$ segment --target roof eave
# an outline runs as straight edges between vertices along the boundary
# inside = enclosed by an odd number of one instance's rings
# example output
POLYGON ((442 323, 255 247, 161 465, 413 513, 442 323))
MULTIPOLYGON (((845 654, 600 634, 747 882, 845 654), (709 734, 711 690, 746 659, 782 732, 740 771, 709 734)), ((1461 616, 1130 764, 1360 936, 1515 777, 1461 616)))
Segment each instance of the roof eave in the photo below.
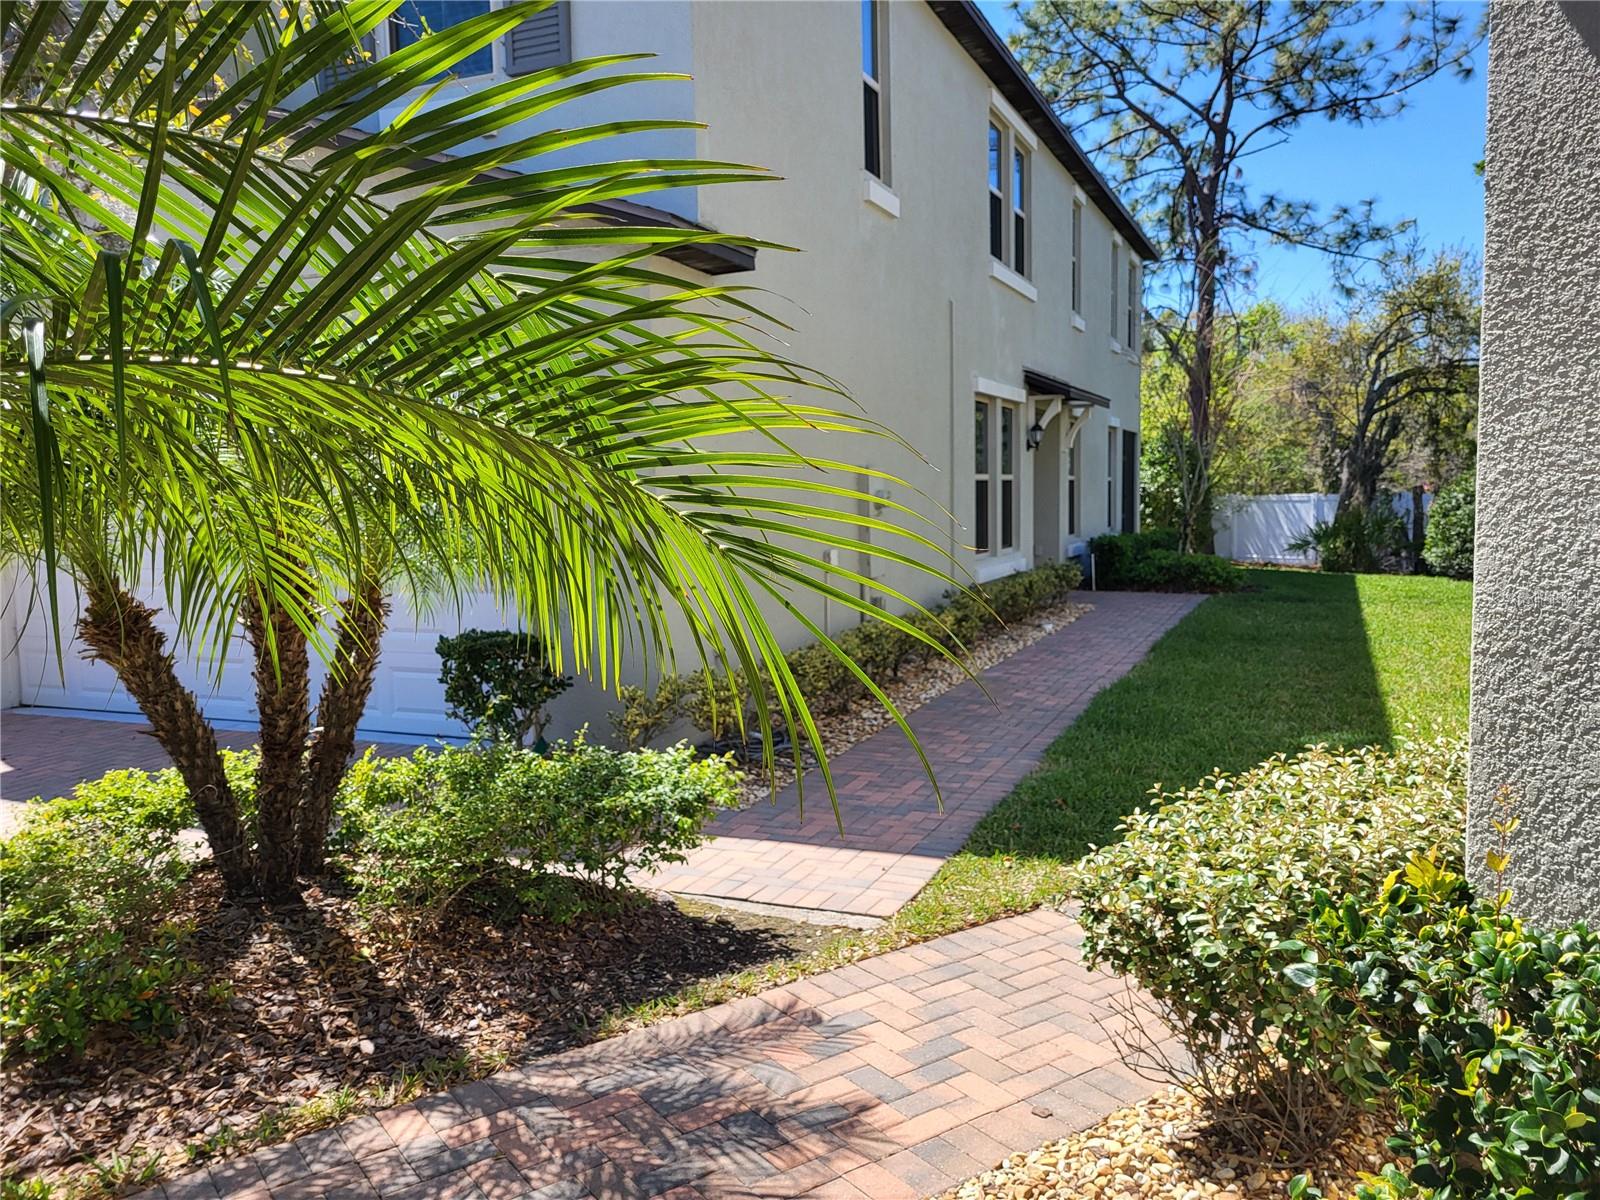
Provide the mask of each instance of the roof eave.
POLYGON ((1033 131, 1080 184, 1088 198, 1111 218, 1113 224, 1145 261, 1160 258, 1159 251, 1101 173, 1092 164, 1041 93, 972 0, 926 0, 931 9, 1016 111, 1024 117, 1033 131))

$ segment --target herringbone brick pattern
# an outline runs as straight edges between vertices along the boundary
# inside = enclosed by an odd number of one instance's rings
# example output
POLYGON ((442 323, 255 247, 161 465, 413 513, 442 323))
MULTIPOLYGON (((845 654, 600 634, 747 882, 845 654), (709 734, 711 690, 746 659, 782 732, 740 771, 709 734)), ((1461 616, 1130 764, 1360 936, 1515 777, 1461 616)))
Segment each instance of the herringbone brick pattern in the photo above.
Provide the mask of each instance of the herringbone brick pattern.
POLYGON ((1082 712, 1096 693, 1134 668, 1158 639, 1201 601, 1200 596, 1146 593, 1084 593, 1093 611, 982 673, 983 688, 969 681, 911 713, 909 721, 931 762, 943 801, 942 813, 932 783, 898 728, 889 726, 831 760, 844 828, 842 835, 817 772, 807 775, 803 811, 799 789, 791 785, 776 800, 720 816, 711 828, 716 839, 692 853, 686 862, 662 869, 641 881, 672 892, 873 916, 889 916, 909 900, 962 844, 981 818, 1033 768, 1053 738, 1082 712))
POLYGON ((1012 1154, 1083 1127, 1156 1089, 1121 1066, 1106 1038, 1126 1017, 1112 1016, 1107 1000, 1123 988, 1116 978, 1084 969, 1076 923, 1058 912, 1036 912, 936 939, 749 998, 569 1052, 186 1176, 135 1200, 648 1200, 736 1200, 806 1196, 819 1200, 910 1200, 942 1189, 1012 1154))

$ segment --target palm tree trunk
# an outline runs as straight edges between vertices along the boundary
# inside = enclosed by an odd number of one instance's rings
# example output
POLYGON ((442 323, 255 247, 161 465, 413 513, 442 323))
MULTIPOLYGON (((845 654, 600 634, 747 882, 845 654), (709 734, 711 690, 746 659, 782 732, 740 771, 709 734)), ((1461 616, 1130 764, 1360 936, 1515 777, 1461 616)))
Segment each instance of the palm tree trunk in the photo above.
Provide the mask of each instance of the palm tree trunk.
POLYGON ((264 611, 254 590, 248 592, 243 607, 245 629, 254 653, 254 672, 260 727, 260 761, 257 772, 257 851, 262 892, 268 900, 283 901, 296 896, 300 857, 298 838, 299 813, 304 799, 304 765, 309 726, 309 656, 305 634, 279 605, 264 611))
POLYGON ((357 725, 370 695, 389 609, 388 599, 377 582, 368 581, 358 593, 343 602, 335 656, 318 702, 318 727, 312 734, 307 760, 305 793, 300 812, 299 844, 301 872, 310 873, 322 870, 334 796, 354 751, 357 725))
POLYGON ((214 731, 200 711, 192 693, 176 677, 173 655, 167 651, 165 634, 155 625, 155 612, 128 593, 116 579, 85 583, 89 603, 77 628, 90 657, 109 664, 148 720, 159 744, 171 758, 190 793, 227 892, 237 899, 255 891, 255 872, 236 798, 229 787, 214 731))

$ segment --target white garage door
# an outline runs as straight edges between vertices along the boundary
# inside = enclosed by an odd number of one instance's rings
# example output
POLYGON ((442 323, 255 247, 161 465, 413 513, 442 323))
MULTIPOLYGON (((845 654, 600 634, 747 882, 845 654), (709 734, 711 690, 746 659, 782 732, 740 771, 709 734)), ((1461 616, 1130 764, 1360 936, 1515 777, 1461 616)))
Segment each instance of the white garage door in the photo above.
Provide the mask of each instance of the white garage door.
MULTIPOLYGON (((369 735, 459 736, 466 730, 446 716, 435 645, 440 634, 454 634, 464 628, 510 628, 488 597, 479 597, 459 615, 452 609, 421 619, 397 602, 382 647, 380 664, 361 730, 369 735)), ((20 631, 7 651, 14 661, 7 673, 7 691, 15 685, 18 695, 5 697, 5 703, 134 715, 138 708, 106 665, 85 660, 76 641, 64 645, 64 671, 59 669, 43 611, 42 587, 32 602, 22 590, 14 588, 8 602, 20 631)), ((213 720, 252 722, 256 716, 249 648, 242 638, 234 639, 219 673, 198 661, 195 655, 178 652, 178 672, 184 683, 195 691, 205 713, 213 720)), ((80 601, 69 579, 60 584, 65 631, 75 619, 80 601)), ((175 644, 175 626, 163 613, 159 622, 168 635, 170 648, 175 644)), ((313 696, 326 671, 314 660, 313 696)), ((147 594, 146 603, 160 603, 147 594)))

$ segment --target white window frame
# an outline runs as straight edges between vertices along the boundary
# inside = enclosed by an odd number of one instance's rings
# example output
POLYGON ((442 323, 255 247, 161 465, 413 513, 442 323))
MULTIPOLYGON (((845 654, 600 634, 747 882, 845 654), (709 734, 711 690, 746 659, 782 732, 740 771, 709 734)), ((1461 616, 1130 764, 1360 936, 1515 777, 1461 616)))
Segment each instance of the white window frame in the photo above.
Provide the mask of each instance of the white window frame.
MULTIPOLYGON (((867 146, 863 145, 863 170, 887 189, 891 181, 889 146, 888 91, 888 14, 892 6, 884 0, 861 0, 863 8, 863 31, 870 20, 873 39, 873 57, 876 75, 867 72, 865 61, 865 44, 862 48, 862 78, 864 90, 870 88, 876 95, 877 170, 865 164, 867 146)), ((862 130, 865 136, 865 118, 862 130)), ((898 203, 894 214, 898 215, 898 203)))
POLYGON ((1024 391, 980 379, 975 390, 974 409, 985 413, 988 442, 980 470, 974 443, 974 480, 973 543, 975 555, 983 563, 1013 565, 1025 561, 1022 549, 1025 530, 1023 483, 1026 467, 1024 443, 1027 397, 1024 391), (987 500, 984 526, 980 531, 976 488, 979 483, 987 484, 987 500), (1011 498, 1011 542, 1002 543, 1005 496, 1008 490, 1011 498), (1008 415, 1012 425, 1010 470, 1003 457, 1004 426, 1008 415))
POLYGON ((1110 244, 1109 329, 1110 343, 1113 351, 1120 352, 1121 346, 1119 337, 1122 315, 1121 307, 1119 303, 1119 280, 1122 264, 1121 254, 1122 246, 1120 237, 1114 235, 1110 244))
POLYGON ((1068 511, 1067 516, 1067 533, 1069 537, 1076 537, 1080 535, 1081 515, 1081 499, 1079 488, 1081 430, 1075 430, 1065 452, 1068 511))
POLYGON ((1016 113, 997 92, 992 92, 986 132, 985 150, 988 187, 988 226, 986 233, 992 268, 990 275, 1032 300, 1038 297, 1031 282, 1034 236, 1031 197, 1037 141, 1016 113), (1017 222, 1020 217, 1023 225, 1021 254, 1017 252, 1017 222), (998 133, 998 170, 994 169, 993 136, 998 133), (999 211, 999 240, 996 246, 994 212, 999 211), (1017 186, 1017 167, 1020 161, 1022 169, 1021 188, 1017 186))
MULTIPOLYGON (((460 83, 485 80, 499 81, 509 78, 505 69, 504 35, 491 42, 492 64, 490 72, 457 76, 454 82, 460 83)), ((374 59, 385 57, 402 48, 395 46, 392 34, 392 24, 401 11, 397 10, 383 19, 373 31, 375 42, 374 59)), ((489 0, 490 12, 504 7, 503 0, 489 0)))
POLYGON ((1107 474, 1107 501, 1106 518, 1108 531, 1115 533, 1120 531, 1117 520, 1119 493, 1119 475, 1121 432, 1120 425, 1113 420, 1107 427, 1107 447, 1108 451, 1107 474))
POLYGON ((1126 349, 1131 354, 1136 354, 1139 345, 1141 297, 1139 285, 1139 267, 1136 257, 1130 252, 1127 257, 1126 278, 1126 349))
POLYGON ((1085 196, 1080 192, 1075 190, 1072 206, 1070 236, 1070 289, 1071 307, 1076 327, 1082 329, 1083 297, 1083 249, 1085 218, 1085 196))

